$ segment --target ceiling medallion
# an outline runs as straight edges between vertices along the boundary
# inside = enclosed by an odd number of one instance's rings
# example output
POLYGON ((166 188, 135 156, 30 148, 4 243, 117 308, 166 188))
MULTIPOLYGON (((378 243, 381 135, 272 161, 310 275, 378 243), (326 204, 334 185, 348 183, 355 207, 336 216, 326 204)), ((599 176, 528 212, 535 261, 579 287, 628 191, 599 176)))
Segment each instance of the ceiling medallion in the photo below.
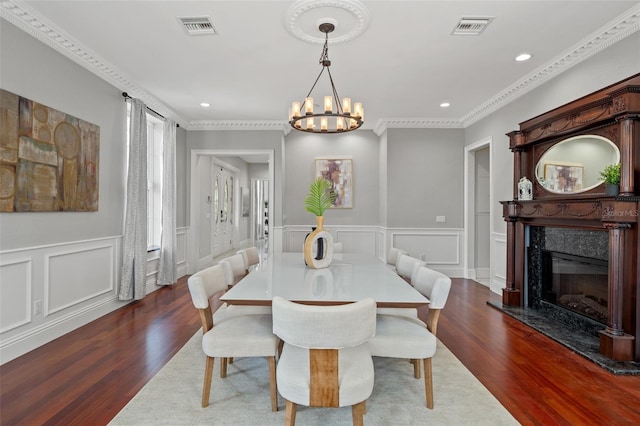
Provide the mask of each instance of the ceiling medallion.
POLYGON ((325 22, 319 25, 319 30, 325 34, 325 41, 319 62, 323 67, 305 98, 304 102, 293 102, 289 115, 289 122, 292 128, 301 131, 316 133, 338 133, 356 130, 363 125, 364 111, 362 103, 355 102, 352 109, 351 98, 340 99, 334 84, 329 67, 331 63, 328 57, 328 34, 335 29, 334 24, 325 22), (331 85, 332 95, 325 96, 321 113, 315 113, 314 108, 312 93, 317 83, 326 69, 331 85), (335 103, 335 113, 333 107, 335 103))
POLYGON ((289 7, 285 16, 285 25, 291 34, 303 41, 316 44, 323 44, 326 39, 317 33, 318 23, 333 22, 338 30, 331 40, 331 44, 340 44, 356 38, 362 34, 368 27, 370 20, 369 12, 362 2, 355 0, 298 0, 289 7), (337 24, 338 19, 340 22, 339 29, 337 24))

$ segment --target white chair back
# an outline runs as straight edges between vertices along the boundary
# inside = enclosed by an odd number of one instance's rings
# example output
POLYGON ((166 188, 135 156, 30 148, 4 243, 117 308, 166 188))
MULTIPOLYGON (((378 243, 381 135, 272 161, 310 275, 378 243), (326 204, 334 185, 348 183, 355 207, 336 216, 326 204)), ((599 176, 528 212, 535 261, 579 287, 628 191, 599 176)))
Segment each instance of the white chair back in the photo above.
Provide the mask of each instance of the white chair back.
POLYGON ((256 265, 260 263, 260 259, 258 249, 254 246, 237 251, 237 253, 242 255, 244 262, 244 266, 246 270, 249 270, 251 266, 256 265))
POLYGON ((445 275, 437 271, 436 271, 423 266, 417 270, 413 284, 416 289, 417 290, 430 300, 429 309, 443 309, 447 301, 451 286, 451 279, 445 275))
POLYGON ((400 254, 398 257, 396 269, 397 273, 401 276, 407 280, 413 285, 414 276, 420 266, 425 266, 426 262, 408 255, 400 254))
POLYGON ((243 258, 242 254, 235 254, 219 261, 219 264, 223 267, 227 285, 233 285, 247 273, 245 266, 245 262, 243 258))
POLYGON ((386 263, 393 266, 396 266, 398 258, 400 254, 408 255, 409 253, 410 252, 397 248, 391 248, 388 253, 386 259, 386 263))
POLYGON ((198 309, 205 309, 209 307, 209 300, 214 294, 227 289, 227 284, 222 265, 214 265, 216 266, 209 267, 196 273, 188 278, 188 286, 194 306, 198 309))
POLYGON ((376 322, 376 302, 370 297, 357 302, 343 305, 330 306, 305 305, 292 302, 277 296, 272 300, 273 326, 273 333, 288 344, 306 349, 337 349, 358 346, 366 342, 375 334, 376 322))

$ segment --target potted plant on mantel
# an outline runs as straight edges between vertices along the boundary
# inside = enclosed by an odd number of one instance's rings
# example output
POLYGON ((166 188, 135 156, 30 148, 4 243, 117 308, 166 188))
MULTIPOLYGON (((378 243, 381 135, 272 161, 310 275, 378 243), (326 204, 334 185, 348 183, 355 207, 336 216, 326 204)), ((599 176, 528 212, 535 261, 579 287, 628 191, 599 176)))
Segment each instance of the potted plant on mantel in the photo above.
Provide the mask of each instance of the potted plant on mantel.
POLYGON ((611 164, 605 167, 600 173, 600 179, 604 181, 605 185, 605 191, 606 195, 611 196, 617 196, 619 193, 619 188, 621 172, 621 163, 611 164))
POLYGON ((305 207, 307 211, 315 215, 317 224, 316 229, 307 236, 304 243, 304 255, 305 263, 310 267, 315 269, 327 267, 331 263, 333 251, 332 248, 333 239, 330 233, 324 230, 323 226, 324 222, 323 214, 328 208, 332 207, 336 197, 336 193, 331 189, 331 183, 322 177, 318 177, 311 183, 307 197, 305 199, 305 207), (313 246, 318 240, 323 242, 323 250, 318 250, 314 253, 313 246))

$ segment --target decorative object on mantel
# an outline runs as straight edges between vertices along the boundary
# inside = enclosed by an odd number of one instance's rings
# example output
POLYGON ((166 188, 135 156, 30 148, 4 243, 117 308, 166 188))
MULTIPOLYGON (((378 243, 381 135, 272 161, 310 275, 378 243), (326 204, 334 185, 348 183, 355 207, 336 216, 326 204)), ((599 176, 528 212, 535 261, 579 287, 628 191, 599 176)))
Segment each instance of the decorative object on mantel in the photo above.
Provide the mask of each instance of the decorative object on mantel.
POLYGON ((600 178, 604 181, 605 185, 605 191, 606 195, 611 196, 617 196, 619 193, 619 188, 621 172, 621 163, 611 164, 605 167, 600 173, 600 178))
POLYGON ((324 220, 323 213, 332 206, 335 198, 335 193, 331 189, 331 183, 325 179, 319 177, 312 182, 309 189, 309 193, 305 199, 305 209, 316 216, 317 226, 305 239, 304 246, 304 259, 307 266, 314 269, 326 268, 330 265, 333 255, 333 236, 323 228, 324 220))
POLYGON ((519 180, 518 185, 518 200, 532 200, 533 198, 532 182, 525 176, 519 180))
POLYGON ((0 90, 0 150, 2 154, 2 164, 0 168, 0 212, 37 212, 74 211, 89 212, 98 210, 98 194, 100 128, 96 125, 5 90, 0 90))
POLYGON ((289 124, 296 130, 314 133, 340 133, 355 130, 363 125, 364 109, 362 103, 356 102, 352 106, 350 98, 340 98, 335 87, 329 67, 331 63, 328 57, 328 34, 336 29, 334 24, 326 22, 319 25, 319 30, 325 34, 325 42, 319 62, 323 67, 303 102, 293 102, 289 115, 289 124), (331 95, 325 96, 321 113, 314 112, 314 101, 311 95, 320 78, 325 70, 327 71, 332 91, 331 95), (316 124, 316 118, 319 118, 319 128, 316 124), (304 115, 301 111, 304 107, 304 115))

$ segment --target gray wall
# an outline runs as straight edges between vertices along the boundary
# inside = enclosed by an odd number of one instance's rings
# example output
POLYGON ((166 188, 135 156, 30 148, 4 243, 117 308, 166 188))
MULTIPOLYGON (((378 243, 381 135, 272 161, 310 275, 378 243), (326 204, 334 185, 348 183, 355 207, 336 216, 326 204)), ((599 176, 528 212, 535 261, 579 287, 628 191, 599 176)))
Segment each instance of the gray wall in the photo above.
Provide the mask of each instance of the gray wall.
POLYGON ((0 62, 0 86, 4 89, 100 126, 99 183, 99 208, 97 212, 56 212, 0 213, 0 226, 1 230, 0 249, 4 250, 121 235, 124 204, 126 155, 126 105, 119 90, 6 21, 2 20, 0 27, 0 49, 2 56, 0 62))
POLYGON ((286 218, 285 225, 312 225, 316 223, 313 215, 305 210, 304 199, 308 193, 309 185, 315 177, 315 157, 348 157, 353 159, 353 209, 331 209, 325 212, 325 224, 330 225, 379 225, 379 194, 380 190, 379 173, 379 138, 371 131, 362 130, 345 134, 321 135, 292 131, 285 139, 285 178, 284 183, 286 198, 284 211, 286 218))
POLYGON ((504 134, 518 129, 519 123, 558 107, 630 76, 640 72, 640 31, 632 35, 578 64, 492 114, 465 129, 465 144, 471 144, 488 137, 493 137, 493 169, 494 211, 499 213, 494 215, 494 232, 506 233, 506 225, 501 215, 502 210, 499 201, 513 199, 512 183, 513 179, 513 158, 508 146, 508 138, 504 134))
POLYGON ((463 129, 388 129, 387 134, 387 227, 446 228, 463 228, 463 148, 464 136, 463 129), (446 223, 436 223, 436 216, 446 216, 446 223))

